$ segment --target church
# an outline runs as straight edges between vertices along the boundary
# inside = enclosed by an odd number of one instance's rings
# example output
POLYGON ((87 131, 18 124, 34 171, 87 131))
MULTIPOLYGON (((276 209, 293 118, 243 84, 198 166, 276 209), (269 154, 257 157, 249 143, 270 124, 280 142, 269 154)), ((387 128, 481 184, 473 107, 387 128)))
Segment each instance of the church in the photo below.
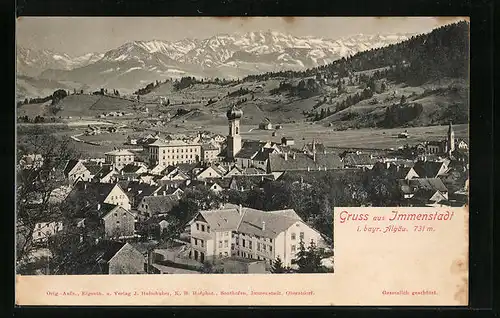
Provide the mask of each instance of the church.
POLYGON ((233 106, 228 110, 226 114, 228 121, 229 129, 229 133, 226 140, 226 144, 218 156, 220 163, 225 166, 236 166, 240 168, 254 168, 261 169, 263 173, 267 166, 267 162, 270 154, 275 153, 279 153, 280 149, 278 144, 269 141, 249 140, 247 139, 243 140, 241 136, 240 123, 243 116, 243 111, 233 106))

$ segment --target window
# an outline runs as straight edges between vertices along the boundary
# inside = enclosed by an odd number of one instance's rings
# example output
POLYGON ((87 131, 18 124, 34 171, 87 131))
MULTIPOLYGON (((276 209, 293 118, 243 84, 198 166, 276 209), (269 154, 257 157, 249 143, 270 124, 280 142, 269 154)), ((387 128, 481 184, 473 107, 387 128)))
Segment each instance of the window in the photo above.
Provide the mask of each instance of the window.
POLYGON ((245 247, 245 239, 242 239, 242 246, 245 247))
POLYGON ((200 224, 196 223, 196 229, 199 230, 199 225, 200 224))
POLYGON ((252 249, 252 241, 249 241, 249 249, 252 249))
POLYGON ((165 150, 163 150, 163 154, 165 154, 165 150))
POLYGON ((228 256, 228 252, 224 252, 224 255, 227 256, 228 256))
POLYGON ((40 237, 41 236, 41 232, 38 232, 38 236, 40 237))
POLYGON ((224 243, 224 247, 227 248, 228 246, 228 240, 225 240, 224 243))
POLYGON ((294 252, 295 252, 296 248, 295 245, 292 245, 291 247, 291 251, 294 252))
POLYGON ((222 257, 222 252, 219 252, 219 257, 222 257))
POLYGON ((123 213, 124 218, 126 215, 126 213, 123 213))
POLYGON ((200 240, 201 244, 201 247, 204 247, 204 241, 202 240, 200 240))
POLYGON ((261 245, 261 243, 258 243, 257 246, 257 251, 260 251, 261 245))
POLYGON ((266 251, 266 245, 264 244, 262 244, 263 251, 266 251))
POLYGON ((117 217, 119 215, 116 213, 114 213, 114 216, 117 217))
POLYGON ((163 159, 165 159, 165 156, 163 156, 163 159))
POLYGON ((210 233, 210 228, 211 227, 207 226, 207 232, 210 233))
POLYGON ((272 246, 269 246, 269 251, 272 252, 272 246))
POLYGON ((116 221, 116 224, 120 224, 120 221, 116 221))
POLYGON ((194 238, 194 245, 197 245, 197 240, 198 239, 194 238))
POLYGON ((219 248, 222 248, 222 241, 219 241, 219 248))
POLYGON ((296 234, 294 233, 291 234, 291 239, 294 240, 296 239, 296 234))
POLYGON ((300 236, 299 234, 300 240, 302 240, 304 239, 304 232, 300 232, 300 236))

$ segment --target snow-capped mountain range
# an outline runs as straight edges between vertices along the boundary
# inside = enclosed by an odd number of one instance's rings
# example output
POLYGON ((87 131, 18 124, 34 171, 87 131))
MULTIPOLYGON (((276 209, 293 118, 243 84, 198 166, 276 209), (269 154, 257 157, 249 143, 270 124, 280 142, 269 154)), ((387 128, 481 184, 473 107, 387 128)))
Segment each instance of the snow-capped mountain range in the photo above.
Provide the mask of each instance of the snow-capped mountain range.
POLYGON ((170 77, 174 78, 184 76, 236 78, 269 71, 288 70, 301 70, 326 64, 340 58, 352 55, 358 52, 397 43, 408 39, 413 34, 371 35, 360 34, 335 40, 312 37, 300 37, 273 31, 260 31, 256 32, 217 35, 206 39, 185 39, 178 41, 166 41, 158 40, 129 42, 115 49, 102 53, 90 53, 76 57, 44 50, 40 51, 17 47, 17 70, 19 74, 50 80, 78 82, 94 87, 105 86, 126 89, 134 89, 154 80, 170 77))

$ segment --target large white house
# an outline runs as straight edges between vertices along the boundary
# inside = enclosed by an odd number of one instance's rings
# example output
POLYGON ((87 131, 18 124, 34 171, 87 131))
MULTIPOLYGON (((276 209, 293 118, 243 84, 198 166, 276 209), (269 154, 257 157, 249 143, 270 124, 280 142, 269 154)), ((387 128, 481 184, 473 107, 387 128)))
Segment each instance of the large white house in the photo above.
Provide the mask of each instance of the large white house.
POLYGON ((191 244, 190 257, 201 262, 236 256, 253 259, 264 260, 269 264, 279 256, 285 266, 290 266, 299 249, 300 240, 303 240, 306 246, 312 241, 320 247, 325 245, 320 233, 309 226, 291 209, 274 211, 263 211, 229 204, 216 210, 201 211, 189 222, 191 244))

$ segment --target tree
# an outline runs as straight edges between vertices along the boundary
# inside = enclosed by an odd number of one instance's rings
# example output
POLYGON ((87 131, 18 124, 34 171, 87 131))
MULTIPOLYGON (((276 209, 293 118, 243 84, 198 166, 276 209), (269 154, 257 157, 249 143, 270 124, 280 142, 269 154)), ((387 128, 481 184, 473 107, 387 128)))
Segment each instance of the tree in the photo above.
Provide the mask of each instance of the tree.
POLYGON ((49 134, 44 129, 36 128, 26 134, 18 135, 17 158, 32 154, 39 154, 43 160, 41 166, 33 165, 29 168, 17 167, 16 194, 16 262, 19 267, 28 261, 28 256, 35 247, 33 235, 36 224, 43 222, 52 222, 64 220, 65 216, 59 205, 54 203, 50 200, 54 190, 66 182, 56 173, 62 170, 65 161, 78 158, 79 154, 70 145, 69 139, 61 139, 49 134))
POLYGON ((285 267, 284 267, 280 257, 279 258, 279 254, 274 262, 273 262, 271 270, 271 273, 285 273, 286 271, 285 267))
POLYGON ((299 267, 298 272, 301 273, 323 273, 329 270, 321 264, 321 253, 317 248, 315 243, 311 240, 309 247, 306 249, 302 239, 299 244, 299 250, 296 257, 295 262, 299 267))

